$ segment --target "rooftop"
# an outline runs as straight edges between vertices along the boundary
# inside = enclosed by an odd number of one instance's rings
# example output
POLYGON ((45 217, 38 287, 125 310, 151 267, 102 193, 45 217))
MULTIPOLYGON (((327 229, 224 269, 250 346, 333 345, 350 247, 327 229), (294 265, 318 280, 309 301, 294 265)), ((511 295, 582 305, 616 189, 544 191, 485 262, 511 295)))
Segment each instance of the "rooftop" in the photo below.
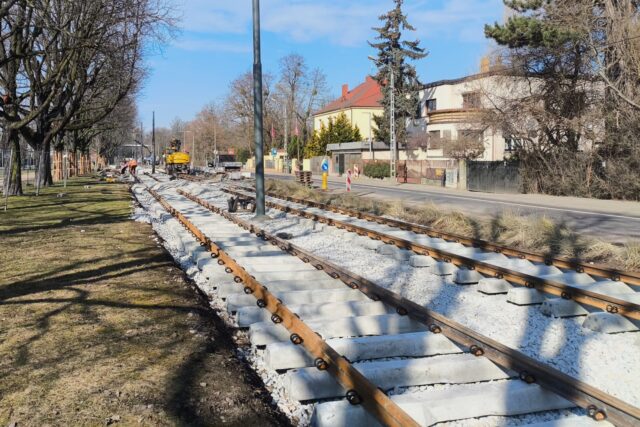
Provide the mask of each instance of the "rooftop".
POLYGON ((367 76, 365 82, 350 91, 346 83, 342 88, 342 96, 327 105, 315 113, 315 115, 336 111, 352 108, 382 108, 381 102, 383 97, 380 86, 371 76, 367 76))

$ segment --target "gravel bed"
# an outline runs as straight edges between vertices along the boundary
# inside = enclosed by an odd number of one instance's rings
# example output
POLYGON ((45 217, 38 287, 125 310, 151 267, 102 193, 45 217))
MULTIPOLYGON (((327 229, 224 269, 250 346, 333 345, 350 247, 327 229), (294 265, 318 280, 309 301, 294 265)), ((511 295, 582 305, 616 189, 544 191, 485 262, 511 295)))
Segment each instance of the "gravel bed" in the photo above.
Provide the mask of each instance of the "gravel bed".
MULTIPOLYGON (((640 406, 640 388, 636 387, 640 374, 640 333, 625 333, 612 335, 600 334, 581 327, 582 318, 557 319, 544 316, 537 306, 522 307, 507 303, 504 295, 490 296, 478 292, 475 286, 460 286, 452 283, 452 276, 435 276, 426 269, 412 268, 406 260, 399 260, 379 254, 365 247, 365 240, 353 233, 322 225, 272 209, 267 212, 274 219, 259 224, 270 233, 286 232, 292 235, 292 243, 437 312, 441 313, 474 330, 515 349, 635 406, 640 406)), ((288 400, 284 394, 280 375, 265 368, 258 354, 249 347, 238 349, 238 355, 249 362, 265 381, 279 407, 299 425, 307 425, 314 405, 303 405, 288 400)), ((150 200, 140 201, 148 212, 136 212, 140 220, 150 221, 162 239, 166 249, 192 273, 195 281, 203 288, 209 286, 198 278, 199 273, 189 258, 180 253, 171 243, 176 237, 165 223, 172 220, 160 221, 148 213, 156 202, 149 195, 150 200)), ((521 425, 573 415, 575 411, 552 411, 554 412, 516 417, 493 417, 442 424, 449 426, 470 426, 521 425)), ((229 197, 210 183, 193 183, 179 180, 155 185, 162 188, 180 188, 211 201, 229 197)), ((228 316, 212 290, 204 290, 212 297, 212 303, 233 327, 234 319, 228 316)), ((445 385, 396 390, 403 393, 419 393, 445 385)), ((246 219, 251 219, 251 214, 239 214, 246 219)))

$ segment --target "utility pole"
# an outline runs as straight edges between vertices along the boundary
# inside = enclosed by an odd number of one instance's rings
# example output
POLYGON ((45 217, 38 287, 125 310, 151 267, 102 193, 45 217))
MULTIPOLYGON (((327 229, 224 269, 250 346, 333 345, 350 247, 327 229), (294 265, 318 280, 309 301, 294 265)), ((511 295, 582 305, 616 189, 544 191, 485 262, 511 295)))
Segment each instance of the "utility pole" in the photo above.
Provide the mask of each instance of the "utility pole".
POLYGON ((152 174, 155 174, 156 158, 156 149, 155 128, 155 112, 152 112, 152 151, 153 149, 152 156, 152 174))
POLYGON ((386 64, 390 71, 390 149, 390 177, 395 180, 397 176, 397 166, 398 154, 396 136, 395 111, 395 77, 393 67, 393 62, 391 58, 389 58, 384 62, 377 58, 369 56, 369 59, 375 62, 379 68, 382 64, 386 64))
POLYGON ((144 139, 144 135, 143 124, 141 120, 140 125, 140 152, 141 156, 140 158, 140 162, 142 162, 144 156, 143 149, 144 139))
POLYGON ((214 115, 213 120, 214 141, 214 158, 213 160, 214 168, 218 167, 218 161, 217 136, 217 117, 218 116, 214 115))
POLYGON ((193 154, 191 157, 191 168, 193 171, 194 167, 196 153, 195 142, 195 132, 193 131, 191 131, 192 135, 192 148, 193 154))
POLYGON ((288 110, 286 102, 285 101, 284 110, 284 139, 285 161, 285 172, 289 174, 289 170, 288 165, 289 165, 288 158, 288 151, 289 127, 288 122, 289 124, 288 115, 288 110))
POLYGON ((392 180, 396 181, 397 173, 397 143, 396 139, 395 118, 395 79, 393 65, 390 61, 389 69, 390 67, 390 79, 391 83, 390 106, 391 111, 390 118, 390 144, 391 156, 390 173, 392 180))
POLYGON ((265 215, 264 171, 263 140, 263 109, 262 86, 262 70, 261 57, 260 34, 260 5, 259 0, 253 0, 253 33, 254 55, 253 77, 254 79, 254 133, 255 149, 256 171, 256 217, 260 218, 265 215))

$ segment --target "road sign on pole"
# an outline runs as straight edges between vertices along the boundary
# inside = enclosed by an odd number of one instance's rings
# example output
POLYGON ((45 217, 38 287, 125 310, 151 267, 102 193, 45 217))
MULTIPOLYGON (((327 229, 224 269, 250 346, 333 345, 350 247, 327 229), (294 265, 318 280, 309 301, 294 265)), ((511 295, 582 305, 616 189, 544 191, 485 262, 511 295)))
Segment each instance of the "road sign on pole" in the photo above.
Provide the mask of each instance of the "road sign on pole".
POLYGON ((322 175, 322 190, 325 191, 328 189, 328 180, 329 162, 327 158, 324 158, 322 164, 321 163, 322 175))

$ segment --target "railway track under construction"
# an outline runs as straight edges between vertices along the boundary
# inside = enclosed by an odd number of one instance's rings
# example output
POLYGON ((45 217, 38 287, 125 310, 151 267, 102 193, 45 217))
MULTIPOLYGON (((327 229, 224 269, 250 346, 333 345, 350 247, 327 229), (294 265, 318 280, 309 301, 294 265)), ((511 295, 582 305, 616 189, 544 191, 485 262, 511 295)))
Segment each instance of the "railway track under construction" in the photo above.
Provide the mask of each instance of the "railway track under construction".
MULTIPOLYGON (((541 308, 546 314, 557 317, 586 316, 585 326, 596 331, 612 333, 637 331, 640 319, 640 273, 618 270, 565 258, 547 256, 435 230, 429 227, 310 201, 289 197, 282 198, 271 196, 266 199, 268 206, 279 210, 350 231, 377 240, 380 245, 386 244, 431 258, 418 261, 429 265, 436 274, 453 275, 456 282, 463 285, 479 284, 479 291, 488 294, 507 294, 508 301, 520 305, 541 304, 541 308)), ((253 197, 248 187, 226 186, 222 190, 236 196, 253 197)))
POLYGON ((260 225, 228 212, 225 193, 208 191, 205 198, 196 191, 177 190, 171 183, 157 182, 144 175, 133 191, 140 201, 149 193, 156 204, 147 203, 147 210, 166 220, 169 212, 183 236, 181 243, 200 269, 208 275, 216 297, 222 300, 240 328, 247 328, 252 346, 269 369, 279 372, 288 398, 303 402, 316 402, 311 423, 318 426, 368 426, 377 424, 397 426, 428 425, 493 416, 515 416, 571 408, 581 408, 576 416, 546 426, 639 425, 640 410, 480 334, 309 252, 280 237, 268 234, 260 225), (399 389, 406 391, 400 394, 388 393, 399 389))

